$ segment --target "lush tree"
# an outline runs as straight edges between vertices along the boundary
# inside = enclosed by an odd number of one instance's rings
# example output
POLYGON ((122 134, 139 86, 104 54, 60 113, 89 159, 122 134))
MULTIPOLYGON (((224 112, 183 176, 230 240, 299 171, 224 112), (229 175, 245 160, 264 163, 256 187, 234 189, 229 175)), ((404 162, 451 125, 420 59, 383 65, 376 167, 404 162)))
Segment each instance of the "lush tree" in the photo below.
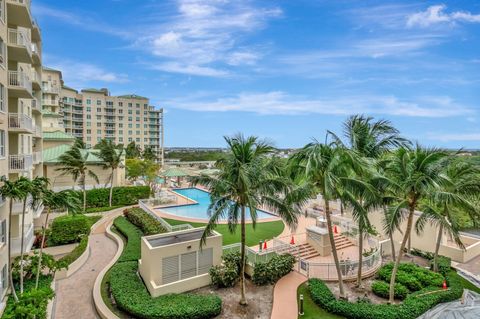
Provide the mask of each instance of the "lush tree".
POLYGON ((135 145, 137 144, 133 141, 127 145, 127 146, 125 150, 126 156, 127 159, 138 158, 142 157, 141 156, 141 150, 139 145, 135 145))
POLYGON ((135 181, 140 177, 144 175, 144 161, 138 158, 129 158, 131 159, 126 159, 125 163, 126 169, 126 174, 128 179, 134 181, 135 181))
POLYGON ((424 227, 427 222, 439 228, 438 231, 435 252, 434 251, 433 267, 434 271, 438 271, 438 255, 444 231, 453 239, 459 247, 464 248, 464 245, 460 237, 460 228, 457 221, 455 212, 461 211, 469 215, 472 220, 478 220, 480 213, 470 199, 480 191, 480 177, 479 168, 465 161, 456 159, 447 164, 440 175, 441 181, 438 188, 431 192, 425 202, 421 205, 422 215, 418 218, 415 226, 417 233, 423 232, 424 227))
POLYGON ((8 257, 7 259, 9 263, 9 282, 11 289, 15 302, 18 302, 18 297, 14 288, 12 269, 10 266, 11 254, 12 249, 11 244, 12 243, 11 236, 12 223, 13 209, 13 205, 14 201, 18 201, 23 199, 25 195, 23 191, 19 186, 17 182, 8 180, 5 176, 1 176, 0 179, 3 185, 1 186, 0 191, 1 196, 5 199, 9 199, 9 213, 8 236, 9 236, 8 243, 8 257))
POLYGON ((346 120, 343 124, 343 139, 334 133, 329 131, 329 134, 333 139, 337 146, 346 148, 352 152, 351 157, 356 158, 358 163, 354 168, 355 175, 346 181, 350 185, 349 190, 343 196, 349 203, 352 207, 353 217, 358 226, 359 234, 359 264, 357 276, 357 286, 362 287, 362 281, 363 239, 372 229, 368 216, 369 212, 373 209, 380 208, 382 195, 381 197, 376 188, 369 182, 373 175, 376 175, 377 161, 381 156, 393 148, 404 146, 410 144, 407 140, 400 136, 400 132, 387 120, 374 120, 374 118, 361 115, 353 115, 346 120))
POLYGON ((68 190, 57 192, 44 188, 42 191, 42 202, 45 208, 46 212, 45 220, 44 224, 42 228, 42 235, 39 253, 38 264, 36 275, 35 287, 37 290, 39 282, 40 272, 42 265, 43 247, 44 249, 46 231, 48 227, 49 216, 52 211, 59 210, 67 211, 69 213, 74 213, 80 209, 81 203, 74 191, 68 190))
POLYGON ((209 207, 208 211, 211 216, 202 237, 202 243, 205 243, 207 237, 216 226, 222 218, 227 220, 231 232, 235 232, 238 223, 240 223, 241 233, 241 270, 240 274, 241 292, 240 305, 247 305, 245 293, 245 243, 246 237, 245 227, 247 208, 249 209, 253 226, 255 227, 257 218, 257 207, 267 207, 276 213, 291 227, 297 224, 297 214, 301 214, 300 207, 310 194, 303 188, 296 188, 290 179, 278 174, 277 161, 268 160, 268 156, 273 154, 274 149, 271 145, 255 137, 245 137, 239 134, 233 137, 225 137, 229 151, 224 159, 219 160, 216 165, 219 172, 214 176, 208 176, 204 175, 192 178, 193 184, 202 184, 211 190, 212 201, 209 207))
POLYGON ((437 190, 441 180, 440 176, 447 153, 436 149, 427 149, 418 145, 412 150, 401 148, 398 149, 391 154, 385 168, 385 172, 388 183, 394 202, 389 208, 390 222, 389 229, 395 229, 399 228, 401 223, 406 219, 406 226, 403 230, 403 237, 400 248, 395 261, 391 276, 389 300, 392 304, 394 300, 394 286, 398 267, 403 256, 407 241, 410 237, 413 225, 414 214, 422 200, 428 198, 429 194, 437 190))
POLYGON ((103 161, 102 169, 110 169, 111 173, 109 178, 110 182, 109 204, 110 208, 112 205, 113 187, 113 183, 116 170, 123 167, 123 162, 124 150, 122 146, 116 146, 112 141, 106 141, 100 145, 99 149, 100 151, 98 155, 103 161))
POLYGON ((324 144, 314 141, 301 149, 290 158, 290 166, 293 174, 297 180, 310 183, 315 192, 321 194, 324 200, 325 214, 332 253, 336 268, 339 286, 340 297, 344 299, 345 293, 341 270, 333 233, 331 216, 330 201, 337 199, 341 196, 343 185, 342 179, 348 177, 352 170, 352 159, 344 149, 336 147, 330 144, 324 144))
POLYGON ((77 139, 71 149, 66 152, 59 157, 59 164, 63 167, 56 169, 62 172, 62 175, 71 175, 74 182, 78 182, 82 189, 83 193, 83 211, 86 212, 86 182, 87 176, 91 177, 95 182, 99 183, 98 177, 87 165, 90 152, 85 149, 85 144, 77 139))
POLYGON ((151 161, 156 162, 158 158, 157 157, 156 153, 154 151, 150 146, 146 146, 142 154, 143 159, 151 161))

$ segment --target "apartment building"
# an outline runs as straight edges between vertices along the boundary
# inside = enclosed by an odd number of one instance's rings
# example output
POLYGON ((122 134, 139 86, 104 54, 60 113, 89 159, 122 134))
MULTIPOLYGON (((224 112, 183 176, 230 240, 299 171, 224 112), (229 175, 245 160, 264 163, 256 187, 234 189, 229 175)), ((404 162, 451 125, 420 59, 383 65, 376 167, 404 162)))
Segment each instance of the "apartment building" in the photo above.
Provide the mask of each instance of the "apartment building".
POLYGON ((82 139, 88 147, 93 147, 103 139, 111 140, 116 144, 122 144, 126 145, 134 141, 142 150, 148 147, 152 148, 160 159, 162 154, 163 142, 163 109, 157 110, 149 104, 149 98, 133 95, 111 96, 107 89, 84 89, 80 92, 63 85, 62 92, 62 103, 63 121, 65 132, 82 139))
MULTIPOLYGON (((42 118, 40 101, 42 97, 41 77, 42 67, 40 30, 32 16, 29 0, 0 0, 0 176, 4 176, 11 180, 15 180, 21 176, 31 178, 42 175, 42 118)), ((13 213, 11 234, 8 234, 9 199, 0 198, 0 313, 5 305, 5 297, 8 287, 7 275, 8 259, 8 241, 11 237, 12 255, 16 255, 20 253, 22 203, 18 202, 12 203, 13 213)), ((23 231, 25 238, 24 252, 30 251, 34 239, 33 226, 34 219, 39 217, 44 208, 33 210, 29 208, 25 216, 25 227, 23 231)))

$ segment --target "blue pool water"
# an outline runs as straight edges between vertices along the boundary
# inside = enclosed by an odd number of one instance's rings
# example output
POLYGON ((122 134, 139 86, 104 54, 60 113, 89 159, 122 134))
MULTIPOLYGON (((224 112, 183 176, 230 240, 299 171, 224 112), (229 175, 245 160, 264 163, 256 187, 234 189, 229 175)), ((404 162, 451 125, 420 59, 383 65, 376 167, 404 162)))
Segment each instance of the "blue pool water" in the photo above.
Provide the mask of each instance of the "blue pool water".
MULTIPOLYGON (((209 219, 207 211, 211 201, 210 193, 204 191, 197 188, 185 188, 183 189, 179 189, 173 190, 179 194, 185 196, 198 202, 198 204, 187 205, 183 206, 179 206, 167 208, 162 208, 161 210, 169 214, 186 217, 209 219)), ((263 211, 257 210, 257 220, 262 219, 276 217, 263 211)), ((250 219, 249 209, 247 208, 246 213, 247 211, 246 218, 250 219)))

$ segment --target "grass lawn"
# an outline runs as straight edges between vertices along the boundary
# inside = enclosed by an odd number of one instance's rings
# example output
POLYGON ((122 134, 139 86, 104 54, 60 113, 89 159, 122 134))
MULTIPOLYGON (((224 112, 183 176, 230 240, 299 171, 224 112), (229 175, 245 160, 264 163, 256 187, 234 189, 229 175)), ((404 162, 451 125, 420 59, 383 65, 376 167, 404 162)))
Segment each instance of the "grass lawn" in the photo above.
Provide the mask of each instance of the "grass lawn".
MULTIPOLYGON (((254 231, 252 224, 246 224, 246 242, 247 246, 253 246, 258 245, 260 240, 269 240, 281 234, 285 226, 282 221, 275 221, 271 222, 257 223, 254 231)), ((227 245, 235 243, 240 242, 240 226, 238 226, 236 232, 233 234, 230 233, 228 229, 228 225, 224 224, 219 224, 215 230, 223 235, 223 245, 227 245)), ((172 226, 186 223, 190 224, 194 227, 201 227, 205 225, 204 223, 195 223, 182 221, 171 219, 164 218, 164 220, 168 222, 172 226)))
POLYGON ((311 299, 309 291, 306 282, 298 288, 297 293, 297 300, 299 300, 299 295, 303 293, 304 299, 304 316, 298 316, 298 318, 305 319, 315 319, 319 318, 324 319, 340 319, 344 318, 327 312, 315 304, 313 300, 311 299))
POLYGON ((462 284, 462 286, 466 289, 479 293, 480 293, 480 288, 476 286, 472 283, 458 274, 457 275, 456 271, 452 270, 449 275, 450 276, 457 276, 462 284))

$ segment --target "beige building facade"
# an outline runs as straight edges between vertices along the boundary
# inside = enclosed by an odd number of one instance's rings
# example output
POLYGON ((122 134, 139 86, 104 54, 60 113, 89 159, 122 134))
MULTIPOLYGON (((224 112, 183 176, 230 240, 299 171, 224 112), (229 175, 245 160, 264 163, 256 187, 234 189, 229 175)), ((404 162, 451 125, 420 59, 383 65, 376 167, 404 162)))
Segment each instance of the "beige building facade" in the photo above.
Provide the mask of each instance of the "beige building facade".
MULTIPOLYGON (((43 175, 42 164, 42 116, 41 111, 42 87, 41 82, 42 64, 41 51, 42 47, 40 30, 33 18, 29 0, 0 0, 0 175, 12 180, 24 176, 30 178, 43 175)), ((8 268, 8 241, 11 237, 12 255, 18 255, 20 251, 20 239, 23 232, 25 240, 24 251, 30 250, 34 240, 34 220, 40 216, 42 208, 33 210, 28 208, 25 217, 25 226, 23 230, 21 221, 22 209, 22 202, 13 202, 13 213, 11 234, 8 235, 9 199, 0 197, 0 313, 5 305, 5 296, 9 287, 7 278, 8 268)))

